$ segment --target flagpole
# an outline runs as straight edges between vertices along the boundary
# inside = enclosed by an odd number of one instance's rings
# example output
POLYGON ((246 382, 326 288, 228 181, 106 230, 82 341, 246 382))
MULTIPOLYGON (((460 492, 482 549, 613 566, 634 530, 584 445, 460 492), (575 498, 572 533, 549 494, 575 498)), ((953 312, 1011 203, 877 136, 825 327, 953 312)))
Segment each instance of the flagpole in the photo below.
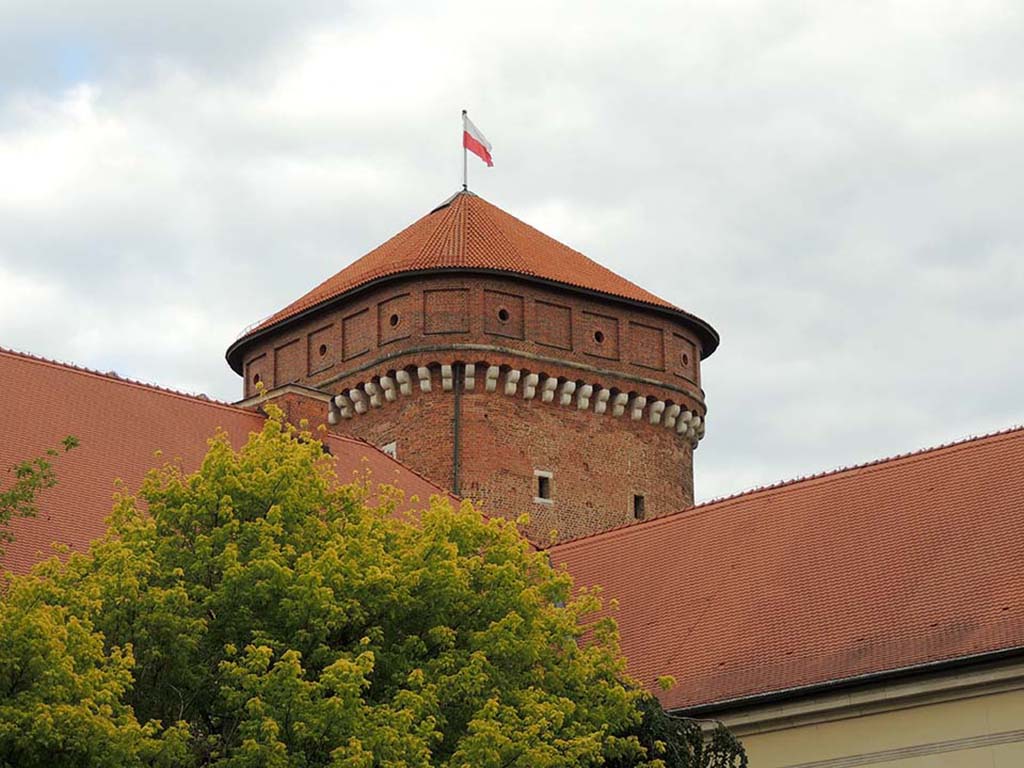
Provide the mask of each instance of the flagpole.
MULTIPOLYGON (((465 140, 463 137, 463 190, 468 191, 468 174, 467 151, 465 144, 465 140)), ((467 110, 462 110, 462 115, 464 120, 467 114, 467 110)), ((465 120, 464 124, 465 127, 465 120)))

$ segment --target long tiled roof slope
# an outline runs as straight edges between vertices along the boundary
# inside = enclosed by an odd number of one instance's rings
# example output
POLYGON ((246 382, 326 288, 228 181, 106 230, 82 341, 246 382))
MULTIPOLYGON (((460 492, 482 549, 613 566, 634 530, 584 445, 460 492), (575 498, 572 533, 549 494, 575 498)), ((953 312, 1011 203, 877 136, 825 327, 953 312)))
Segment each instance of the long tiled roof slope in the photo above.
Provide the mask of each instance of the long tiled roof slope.
POLYGON ((427 270, 467 270, 504 272, 556 283, 648 305, 673 312, 693 324, 702 337, 704 357, 717 347, 718 335, 708 324, 609 270, 580 253, 546 235, 472 193, 461 192, 387 241, 245 333, 228 351, 228 360, 235 369, 239 369, 236 351, 246 339, 315 307, 382 278, 427 270))
MULTIPOLYGON (((237 447, 264 422, 259 414, 228 405, 0 349, 0 390, 4 399, 0 420, 0 488, 10 484, 5 471, 18 462, 38 456, 69 434, 78 438, 81 446, 57 459, 58 486, 41 492, 38 518, 13 521, 11 529, 15 537, 0 565, 20 573, 51 553, 54 541, 81 551, 104 531, 104 520, 111 510, 115 479, 121 479, 129 492, 137 488, 147 470, 165 460, 180 459, 186 469, 196 468, 207 450, 206 440, 222 427, 237 447)), ((423 500, 441 489, 363 441, 331 435, 325 439, 337 461, 336 470, 342 480, 369 469, 373 482, 390 483, 423 500)))
POLYGON ((660 696, 667 707, 684 709, 728 702, 1024 646, 1024 428, 1002 433, 750 493, 700 506, 679 514, 558 545, 552 551, 553 562, 567 565, 579 585, 602 584, 607 598, 617 598, 623 649, 635 677, 653 687, 658 675, 674 675, 679 685, 660 696))

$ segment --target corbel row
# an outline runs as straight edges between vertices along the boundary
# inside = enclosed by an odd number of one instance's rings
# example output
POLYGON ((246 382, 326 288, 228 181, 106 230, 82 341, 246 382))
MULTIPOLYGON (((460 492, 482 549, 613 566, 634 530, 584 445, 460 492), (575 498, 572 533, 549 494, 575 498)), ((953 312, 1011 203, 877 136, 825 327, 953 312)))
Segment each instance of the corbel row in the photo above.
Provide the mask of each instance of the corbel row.
MULTIPOLYGON (((579 410, 592 410, 597 414, 609 413, 614 417, 628 416, 633 421, 648 420, 650 424, 672 429, 695 447, 705 434, 705 423, 700 415, 677 404, 646 396, 617 392, 598 384, 583 384, 517 369, 501 370, 500 366, 467 363, 463 367, 463 391, 475 391, 479 380, 484 391, 496 393, 500 390, 507 397, 521 396, 526 400, 538 398, 545 403, 557 403, 564 407, 574 406, 579 410)), ((397 400, 399 396, 411 395, 415 386, 423 392, 433 392, 434 374, 429 366, 421 366, 414 369, 400 369, 337 394, 331 400, 328 421, 333 425, 397 400)), ((454 387, 454 367, 446 364, 439 366, 440 384, 443 391, 452 391, 454 387)))

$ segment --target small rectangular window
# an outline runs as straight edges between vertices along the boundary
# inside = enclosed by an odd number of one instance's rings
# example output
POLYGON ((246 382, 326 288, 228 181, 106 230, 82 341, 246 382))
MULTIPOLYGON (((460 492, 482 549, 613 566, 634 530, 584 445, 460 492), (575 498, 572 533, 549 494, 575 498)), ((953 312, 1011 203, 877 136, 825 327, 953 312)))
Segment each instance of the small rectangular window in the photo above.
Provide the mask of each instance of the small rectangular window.
POLYGON ((537 496, 542 499, 551 499, 551 478, 544 476, 537 476, 538 485, 537 496))
POLYGON ((534 501, 539 502, 551 502, 552 498, 552 473, 538 470, 535 470, 534 474, 535 478, 535 494, 534 501))
POLYGON ((633 517, 638 520, 644 519, 645 513, 645 497, 642 495, 633 495, 633 517))

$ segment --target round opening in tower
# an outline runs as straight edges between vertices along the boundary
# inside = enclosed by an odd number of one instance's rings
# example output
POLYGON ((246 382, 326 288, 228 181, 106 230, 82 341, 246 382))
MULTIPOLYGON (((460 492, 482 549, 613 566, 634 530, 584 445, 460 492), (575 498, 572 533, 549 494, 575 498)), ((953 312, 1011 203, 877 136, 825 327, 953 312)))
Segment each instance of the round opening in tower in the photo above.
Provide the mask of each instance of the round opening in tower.
POLYGON ((325 356, 327 352, 327 345, 325 344, 321 344, 318 349, 318 352, 321 357, 325 356))
POLYGON ((398 314, 392 314, 389 319, 389 323, 392 328, 398 325, 400 319, 398 314))
POLYGON ((682 355, 682 363, 685 367, 689 365, 689 358, 687 353, 683 352, 682 355))
POLYGON ((605 338, 605 337, 602 331, 599 330, 594 332, 594 339, 597 344, 602 344, 605 338))
POLYGON ((509 311, 505 308, 500 308, 497 313, 498 318, 502 323, 506 322, 510 319, 510 315, 509 311))
POLYGON ((253 383, 255 384, 259 384, 261 380, 261 377, 259 373, 258 373, 254 375, 253 379, 253 383))

